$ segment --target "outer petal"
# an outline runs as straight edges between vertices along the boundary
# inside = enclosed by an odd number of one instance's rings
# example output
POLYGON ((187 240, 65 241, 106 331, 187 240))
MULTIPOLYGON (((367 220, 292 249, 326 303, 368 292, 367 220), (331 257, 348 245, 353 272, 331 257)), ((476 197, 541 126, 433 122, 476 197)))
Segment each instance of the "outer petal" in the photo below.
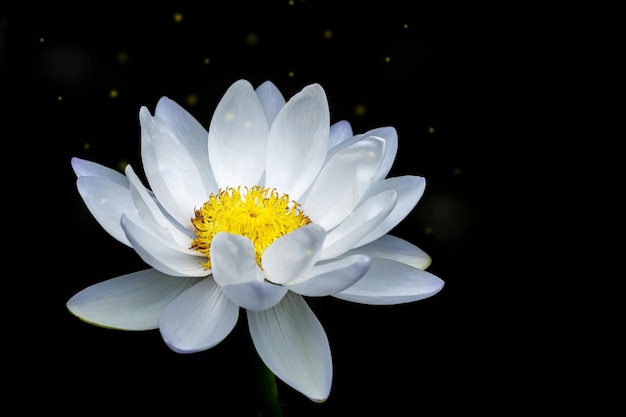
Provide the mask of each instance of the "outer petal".
POLYGON ((205 270, 200 264, 203 260, 203 255, 198 252, 191 250, 163 240, 159 237, 151 233, 124 215, 123 214, 121 222, 127 237, 135 250, 144 261, 156 269, 168 275, 201 277, 209 275, 210 271, 205 270))
POLYGON ((428 254, 418 247, 407 241, 397 237, 388 234, 368 244, 349 251, 344 254, 347 256, 354 254, 364 254, 372 257, 389 259, 399 262, 424 270, 431 264, 432 259, 428 254))
POLYGON ((141 126, 141 147, 143 168, 150 185, 159 202, 177 222, 189 229, 193 230, 190 219, 193 215, 193 209, 208 200, 209 194, 203 180, 203 173, 196 164, 196 161, 181 141, 171 132, 159 124, 150 114, 146 108, 142 106, 139 117, 141 126))
POLYGON ((139 218, 128 187, 128 181, 125 187, 116 182, 104 177, 92 176, 80 176, 77 180, 77 188, 84 202, 91 213, 101 226, 113 237, 125 245, 131 246, 121 226, 120 221, 122 214, 126 214, 128 217, 138 220, 139 218))
POLYGON ((317 265, 312 268, 305 276, 298 280, 285 284, 289 290, 305 296, 328 296, 344 290, 355 283, 368 271, 370 263, 369 257, 365 255, 355 254, 339 260, 317 265))
POLYGON ((303 209, 312 220, 328 230, 334 227, 349 215, 370 186, 373 177, 378 169, 384 153, 384 140, 374 137, 360 141, 335 154, 333 158, 325 165, 309 191, 306 200, 302 202, 303 209))
POLYGON ((182 231, 180 227, 171 221, 176 221, 171 217, 166 215, 161 209, 150 193, 143 185, 129 163, 125 169, 126 174, 130 184, 130 189, 133 200, 139 216, 142 220, 145 226, 150 227, 150 231, 158 236, 162 239, 185 247, 190 247, 192 238, 191 235, 182 231))
POLYGON ((298 200, 317 176, 325 160, 328 147, 330 119, 328 104, 325 93, 321 86, 317 84, 313 84, 306 87, 287 102, 277 115, 270 129, 267 146, 266 162, 266 182, 267 186, 276 188, 281 194, 286 193, 294 200, 298 200))
POLYGON ((165 343, 173 350, 179 353, 192 353, 208 349, 218 344, 232 331, 238 319, 239 307, 227 298, 220 290, 218 285, 210 277, 202 280, 192 287, 186 290, 170 303, 162 313, 159 328, 165 343))
POLYGON ((289 233, 273 242, 263 253, 262 264, 270 282, 277 284, 282 284, 295 279, 310 269, 318 260, 323 244, 326 233, 324 229, 316 224, 312 223, 289 233))
POLYGON ((128 188, 128 181, 122 173, 94 162, 74 157, 70 159, 72 167, 75 173, 78 177, 85 176, 93 176, 103 178, 122 186, 123 187, 128 188))
POLYGON ((278 305, 271 309, 260 312, 247 311, 250 333, 255 347, 259 355, 271 371, 284 382, 314 401, 323 402, 329 397, 332 381, 332 359, 328 339, 322 326, 312 311, 301 296, 289 292, 278 305))
POLYGON ((255 90, 265 114, 268 126, 271 126, 276 116, 280 110, 286 103, 284 97, 276 86, 271 81, 265 81, 255 90))
POLYGON ((381 138, 385 141, 385 154, 377 172, 372 181, 377 181, 385 177, 389 172, 396 157, 398 145, 398 137, 395 128, 391 127, 381 127, 370 130, 366 133, 353 136, 342 141, 332 148, 329 151, 327 159, 329 159, 336 153, 362 140, 371 136, 375 136, 381 138))
POLYGON ((257 96, 249 82, 244 80, 239 80, 230 87, 218 104, 210 123, 208 134, 208 144, 209 158, 218 186, 222 188, 230 186, 251 186, 257 184, 265 168, 265 150, 267 141, 268 127, 266 116, 257 96))
POLYGON ((378 194, 385 190, 395 190, 398 197, 397 202, 393 209, 385 219, 358 242, 356 246, 365 244, 377 239, 387 233, 400 223, 414 208, 423 195, 425 188, 425 180, 422 176, 406 176, 389 178, 373 184, 363 198, 363 202, 370 196, 378 194))
POLYGON ((416 301, 432 296, 441 290, 444 284, 442 280, 429 272, 387 259, 371 258, 371 265, 369 270, 357 283, 345 290, 334 295, 336 298, 359 303, 375 305, 387 305, 398 304, 416 301))
POLYGON ((258 311, 267 309, 277 304, 287 292, 286 288, 272 284, 266 281, 263 272, 256 262, 253 244, 247 237, 223 232, 216 235, 213 239, 210 250, 212 269, 215 280, 222 288, 222 292, 228 296, 233 302, 242 307, 251 310, 258 311))
POLYGON ((74 295, 67 303, 67 308, 74 314, 84 321, 100 326, 126 330, 148 330, 158 328, 160 314, 168 304, 183 291, 198 282, 198 278, 187 278, 173 277, 152 269, 148 269, 106 280, 88 287, 74 295))
POLYGON ((388 190, 370 198, 363 204, 350 214, 350 216, 338 226, 327 234, 324 248, 320 257, 323 260, 333 258, 341 255, 355 246, 355 244, 387 217, 395 205, 397 198, 395 191, 388 190))
POLYGON ((200 173, 198 180, 202 181, 208 193, 215 193, 217 190, 217 185, 210 166, 208 155, 208 132, 193 116, 182 107, 175 102, 166 97, 162 97, 158 102, 156 106, 154 119, 164 128, 168 130, 183 144, 194 161, 194 164, 200 173))
POLYGON ((335 123, 330 126, 330 130, 328 148, 331 149, 335 146, 349 138, 353 137, 353 131, 350 123, 346 120, 342 120, 335 123))

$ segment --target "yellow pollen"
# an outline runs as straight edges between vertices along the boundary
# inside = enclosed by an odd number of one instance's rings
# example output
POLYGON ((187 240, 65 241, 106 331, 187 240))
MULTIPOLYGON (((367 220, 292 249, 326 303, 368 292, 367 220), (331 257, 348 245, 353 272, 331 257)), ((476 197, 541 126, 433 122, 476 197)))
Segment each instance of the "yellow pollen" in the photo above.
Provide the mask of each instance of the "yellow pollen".
POLYGON ((214 236, 220 232, 227 232, 248 237, 253 242, 257 263, 261 266, 261 258, 265 249, 278 238, 311 222, 309 218, 305 216, 298 203, 290 200, 287 194, 279 195, 276 190, 257 186, 251 188, 238 186, 237 188, 229 187, 224 190, 220 189, 217 194, 211 194, 208 201, 203 204, 201 208, 194 210, 194 216, 191 220, 195 228, 196 237, 192 244, 191 248, 207 256, 207 262, 201 263, 206 269, 211 269, 210 256, 210 247, 214 236))

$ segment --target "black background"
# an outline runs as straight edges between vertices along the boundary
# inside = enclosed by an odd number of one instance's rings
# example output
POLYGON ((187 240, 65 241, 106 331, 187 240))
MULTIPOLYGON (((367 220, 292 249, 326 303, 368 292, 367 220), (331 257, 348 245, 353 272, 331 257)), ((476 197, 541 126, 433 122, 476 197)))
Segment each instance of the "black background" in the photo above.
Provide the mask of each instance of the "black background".
POLYGON ((426 177, 426 193, 413 211, 393 232, 428 252, 434 260, 428 269, 446 282, 444 289, 432 298, 400 306, 365 306, 332 299, 308 300, 329 335, 334 363, 334 382, 329 400, 316 404, 278 381, 285 416, 388 415, 446 415, 452 410, 479 412, 498 410, 509 391, 509 379, 521 361, 508 350, 511 319, 499 314, 491 294, 506 303, 500 281, 508 271, 496 269, 487 214, 504 203, 485 181, 491 156, 485 153, 494 118, 483 82, 485 70, 477 28, 463 19, 466 10, 433 10, 407 2, 388 1, 373 5, 294 0, 290 1, 214 3, 184 2, 155 6, 119 6, 82 3, 71 7, 37 6, 30 12, 1 17, 0 52, 4 94, 12 97, 8 120, 21 128, 14 141, 29 158, 13 158, 21 167, 21 196, 28 205, 14 208, 25 241, 21 247, 27 258, 19 302, 27 307, 13 332, 18 342, 7 344, 20 364, 14 388, 40 394, 49 410, 77 412, 85 400, 97 411, 158 411, 170 406, 184 414, 256 416, 260 411, 251 344, 244 321, 219 346, 201 353, 181 356, 167 349, 158 332, 124 332, 93 327, 71 316, 64 303, 76 292, 91 284, 146 267, 134 252, 107 235, 89 214, 77 192, 69 158, 77 156, 117 168, 127 163, 140 168, 138 110, 145 104, 152 112, 160 96, 167 96, 184 106, 206 127, 221 96, 234 81, 244 77, 255 86, 270 79, 288 98, 313 81, 322 84, 328 96, 332 122, 347 119, 357 134, 379 126, 395 126, 399 135, 398 155, 390 176, 410 174, 426 177))

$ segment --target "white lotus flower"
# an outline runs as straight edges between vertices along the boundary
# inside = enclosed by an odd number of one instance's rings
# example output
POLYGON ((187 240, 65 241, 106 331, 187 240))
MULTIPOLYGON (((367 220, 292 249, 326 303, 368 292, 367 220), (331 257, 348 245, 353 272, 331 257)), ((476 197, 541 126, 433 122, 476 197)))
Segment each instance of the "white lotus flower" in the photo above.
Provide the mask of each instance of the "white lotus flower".
POLYGON ((321 402, 329 397, 332 379, 332 357, 325 331, 303 297, 329 296, 364 304, 394 304, 412 302, 434 295, 443 287, 443 280, 424 270, 430 263, 430 257, 411 243, 387 233, 411 212, 424 192, 425 179, 418 176, 387 177, 397 152, 397 133, 393 127, 380 127, 356 136, 347 120, 330 125, 329 109, 324 90, 317 83, 307 86, 287 101, 269 80, 255 90, 248 81, 238 80, 227 91, 215 110, 208 132, 188 112, 166 97, 159 100, 153 117, 145 106, 139 112, 143 169, 150 188, 146 187, 129 164, 123 174, 95 162, 72 158, 79 193, 93 216, 108 233, 135 251, 151 268, 97 283, 75 294, 66 305, 79 318, 95 325, 126 330, 159 329, 166 344, 175 352, 188 353, 206 350, 220 343, 233 329, 244 309, 251 336, 259 356, 277 377, 312 400, 321 402))

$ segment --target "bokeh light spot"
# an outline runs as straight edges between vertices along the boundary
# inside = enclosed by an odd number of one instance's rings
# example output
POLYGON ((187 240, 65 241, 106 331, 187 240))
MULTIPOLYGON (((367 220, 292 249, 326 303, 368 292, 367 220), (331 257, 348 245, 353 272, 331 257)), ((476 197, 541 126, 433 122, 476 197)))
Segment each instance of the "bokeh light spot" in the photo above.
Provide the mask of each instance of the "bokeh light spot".
POLYGON ((259 36, 257 33, 251 32, 253 33, 249 33, 246 38, 246 44, 251 45, 249 46, 254 46, 258 45, 259 41, 259 36))
POLYGON ((129 56, 127 52, 125 51, 119 51, 116 56, 116 61, 120 64, 125 64, 128 62, 129 58, 129 56))
POLYGON ((188 106, 192 106, 192 107, 197 105, 199 100, 198 96, 195 94, 191 93, 187 95, 185 100, 188 106))

